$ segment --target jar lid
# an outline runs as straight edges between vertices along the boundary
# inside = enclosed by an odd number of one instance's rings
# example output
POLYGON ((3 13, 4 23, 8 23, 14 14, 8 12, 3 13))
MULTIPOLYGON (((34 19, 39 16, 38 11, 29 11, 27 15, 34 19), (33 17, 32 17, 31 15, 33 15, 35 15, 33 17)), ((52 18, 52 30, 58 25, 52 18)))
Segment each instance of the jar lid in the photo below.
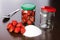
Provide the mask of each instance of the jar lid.
POLYGON ((20 7, 24 10, 34 10, 36 7, 36 5, 30 3, 26 3, 24 4, 20 7))
POLYGON ((43 10, 49 12, 56 12, 56 9, 52 7, 48 6, 45 6, 41 8, 43 10))

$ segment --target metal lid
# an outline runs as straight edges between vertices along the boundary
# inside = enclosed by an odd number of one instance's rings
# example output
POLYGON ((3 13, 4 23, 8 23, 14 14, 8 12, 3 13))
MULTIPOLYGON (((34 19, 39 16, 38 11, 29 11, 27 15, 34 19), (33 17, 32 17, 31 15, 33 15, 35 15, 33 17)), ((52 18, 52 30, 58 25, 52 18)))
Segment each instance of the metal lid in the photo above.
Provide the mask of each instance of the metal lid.
POLYGON ((56 9, 53 7, 49 6, 45 6, 40 9, 48 12, 56 12, 56 9))
POLYGON ((30 3, 26 3, 24 4, 20 7, 24 10, 34 10, 36 7, 36 5, 30 3))

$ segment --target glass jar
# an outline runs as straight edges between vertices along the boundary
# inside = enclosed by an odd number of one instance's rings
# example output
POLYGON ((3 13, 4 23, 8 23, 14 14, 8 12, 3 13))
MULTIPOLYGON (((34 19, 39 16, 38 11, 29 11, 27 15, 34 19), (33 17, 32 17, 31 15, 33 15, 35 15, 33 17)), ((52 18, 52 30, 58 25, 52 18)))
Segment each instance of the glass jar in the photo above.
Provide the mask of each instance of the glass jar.
POLYGON ((21 6, 22 10, 22 23, 25 25, 31 25, 35 23, 35 11, 36 5, 28 3, 29 4, 25 3, 27 4, 24 4, 21 6))
POLYGON ((56 9, 52 7, 49 6, 45 6, 41 8, 40 17, 40 27, 43 29, 51 29, 49 30, 53 29, 54 21, 54 20, 56 9))

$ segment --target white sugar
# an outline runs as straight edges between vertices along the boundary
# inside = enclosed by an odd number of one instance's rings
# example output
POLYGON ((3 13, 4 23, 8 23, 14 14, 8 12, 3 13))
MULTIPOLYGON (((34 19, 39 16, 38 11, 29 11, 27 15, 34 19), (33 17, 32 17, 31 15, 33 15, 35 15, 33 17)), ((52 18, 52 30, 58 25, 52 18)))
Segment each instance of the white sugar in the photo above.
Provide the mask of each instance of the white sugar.
POLYGON ((26 31, 23 35, 27 37, 33 37, 38 36, 43 33, 42 32, 38 27, 37 27, 33 25, 29 25, 25 27, 26 31))

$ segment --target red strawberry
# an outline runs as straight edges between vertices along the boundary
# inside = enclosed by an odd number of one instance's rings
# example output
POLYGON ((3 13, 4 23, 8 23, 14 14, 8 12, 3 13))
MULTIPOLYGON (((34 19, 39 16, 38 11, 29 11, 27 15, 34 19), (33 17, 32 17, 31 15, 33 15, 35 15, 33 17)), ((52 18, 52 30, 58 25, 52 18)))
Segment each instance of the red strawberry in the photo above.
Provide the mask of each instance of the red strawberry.
POLYGON ((25 28, 24 24, 23 26, 22 24, 21 28, 25 28))
POLYGON ((22 21, 24 23, 28 22, 26 21, 28 20, 23 18, 22 21))
POLYGON ((15 33, 19 33, 20 31, 20 27, 16 27, 14 31, 15 33))
POLYGON ((22 15, 24 15, 23 11, 24 13, 24 10, 20 11, 22 12, 22 15))
POLYGON ((22 10, 22 13, 26 13, 25 14, 29 11, 22 10))
POLYGON ((27 19, 29 17, 27 16, 29 15, 25 14, 24 13, 23 18, 27 19))
POLYGON ((13 26, 16 26, 17 25, 17 21, 15 20, 12 21, 13 26))
POLYGON ((35 16, 35 11, 33 11, 32 14, 32 16, 35 16))
POLYGON ((22 26, 22 22, 21 22, 17 24, 16 27, 21 27, 22 26))
POLYGON ((31 15, 32 11, 30 9, 27 14, 28 16, 31 15))
POLYGON ((26 14, 24 10, 22 10, 22 15, 25 15, 26 14))
POLYGON ((24 34, 25 32, 26 31, 24 26, 22 26, 21 29, 21 34, 24 34))
POLYGON ((13 26, 12 23, 10 23, 7 25, 7 29, 9 29, 13 26))
POLYGON ((14 31, 14 27, 12 25, 11 28, 10 27, 9 32, 13 32, 14 31))
POLYGON ((34 22, 34 17, 32 17, 34 16, 30 17, 30 21, 34 22))
POLYGON ((27 22, 28 25, 31 25, 32 23, 29 19, 27 22))

